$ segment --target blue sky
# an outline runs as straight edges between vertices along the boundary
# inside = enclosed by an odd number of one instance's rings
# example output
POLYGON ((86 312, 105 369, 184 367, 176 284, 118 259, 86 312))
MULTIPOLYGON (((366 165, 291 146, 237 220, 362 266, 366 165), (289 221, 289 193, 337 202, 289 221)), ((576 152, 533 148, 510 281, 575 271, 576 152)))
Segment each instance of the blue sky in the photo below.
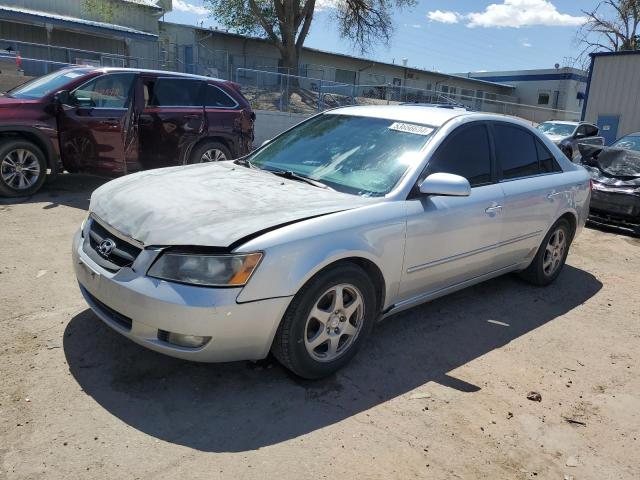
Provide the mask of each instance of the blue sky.
MULTIPOLYGON (((582 19, 581 9, 594 8, 598 0, 418 0, 417 6, 410 9, 394 12, 395 33, 389 46, 376 45, 363 56, 383 61, 400 63, 406 57, 410 66, 446 72, 460 72, 490 70, 515 70, 539 68, 553 68, 555 63, 566 64, 567 58, 576 56, 575 34, 582 19)), ((361 56, 347 41, 340 39, 331 17, 331 5, 334 0, 316 0, 318 6, 311 32, 304 45, 324 50, 361 56)), ((215 27, 216 21, 208 16, 201 0, 173 0, 174 11, 166 15, 166 21, 215 27)))

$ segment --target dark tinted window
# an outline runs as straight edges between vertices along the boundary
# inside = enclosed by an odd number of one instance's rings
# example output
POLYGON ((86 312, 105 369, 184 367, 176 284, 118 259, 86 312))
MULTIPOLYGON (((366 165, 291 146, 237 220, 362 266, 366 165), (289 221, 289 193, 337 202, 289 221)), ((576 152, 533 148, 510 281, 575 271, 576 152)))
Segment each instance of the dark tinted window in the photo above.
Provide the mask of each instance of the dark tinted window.
POLYGON ((588 125, 584 125, 584 131, 586 136, 588 137, 593 136, 597 136, 599 130, 597 126, 586 124, 588 125))
POLYGON ((539 174, 538 155, 533 135, 520 128, 503 125, 495 125, 494 129, 495 135, 495 141, 496 155, 499 165, 501 166, 503 179, 512 179, 539 174))
POLYGON ((536 146, 540 165, 540 169, 541 173, 547 173, 558 172, 562 170, 553 156, 540 140, 536 139, 536 146))
POLYGON ((153 106, 202 106, 200 94, 202 85, 202 81, 185 78, 157 78, 153 85, 153 93, 149 104, 153 106))
POLYGON ((238 103, 233 99, 226 93, 216 86, 212 85, 207 85, 205 92, 205 101, 204 105, 210 107, 234 108, 238 103))
POLYGON ((426 175, 442 172, 460 175, 468 179, 472 187, 491 183, 491 156, 487 130, 484 125, 472 125, 453 132, 449 138, 438 150, 431 159, 427 167, 426 175))

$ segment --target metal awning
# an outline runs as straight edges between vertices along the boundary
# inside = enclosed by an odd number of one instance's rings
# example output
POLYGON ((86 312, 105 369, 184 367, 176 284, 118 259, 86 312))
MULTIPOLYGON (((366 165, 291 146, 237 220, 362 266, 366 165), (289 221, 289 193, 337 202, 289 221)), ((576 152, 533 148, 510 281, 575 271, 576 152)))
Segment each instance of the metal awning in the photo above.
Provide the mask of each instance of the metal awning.
POLYGON ((71 30, 79 31, 112 37, 132 38, 138 40, 157 41, 158 35, 115 24, 94 21, 73 17, 23 8, 6 6, 0 6, 0 19, 31 23, 50 24, 65 27, 71 30))

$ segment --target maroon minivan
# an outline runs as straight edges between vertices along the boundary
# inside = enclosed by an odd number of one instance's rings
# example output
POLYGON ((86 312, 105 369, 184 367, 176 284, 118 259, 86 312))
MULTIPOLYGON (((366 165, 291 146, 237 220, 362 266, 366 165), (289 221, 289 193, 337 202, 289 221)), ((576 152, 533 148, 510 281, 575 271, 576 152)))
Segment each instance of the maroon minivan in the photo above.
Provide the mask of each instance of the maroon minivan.
POLYGON ((255 115, 237 84, 228 81, 172 72, 116 68, 77 67, 64 69, 30 81, 11 90, 0 96, 0 196, 20 196, 34 194, 43 184, 48 172, 54 177, 61 166, 69 172, 86 172, 109 176, 117 176, 145 169, 235 158, 247 154, 251 148, 255 115))

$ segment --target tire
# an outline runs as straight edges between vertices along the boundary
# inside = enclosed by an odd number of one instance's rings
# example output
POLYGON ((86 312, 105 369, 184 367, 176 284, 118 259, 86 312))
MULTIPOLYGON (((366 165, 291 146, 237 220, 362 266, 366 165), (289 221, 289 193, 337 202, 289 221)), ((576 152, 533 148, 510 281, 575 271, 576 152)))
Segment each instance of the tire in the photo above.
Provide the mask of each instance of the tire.
POLYGON ((47 162, 44 154, 34 143, 24 140, 12 140, 0 144, 0 195, 8 197, 30 196, 38 191, 45 182, 47 175, 47 162))
POLYGON ((196 147, 191 154, 189 160, 189 164, 205 163, 207 162, 229 160, 233 158, 228 148, 223 143, 212 141, 207 141, 196 147), (210 160, 204 159, 208 156, 210 160))
POLYGON ((350 263, 343 263, 321 272, 304 285, 294 298, 283 318, 276 333, 271 351, 281 364, 298 376, 307 379, 316 379, 328 376, 345 366, 355 355, 372 330, 377 316, 377 304, 374 285, 368 275, 359 267, 350 263), (335 308, 336 290, 341 287, 343 308, 335 308))
POLYGON ((560 273, 565 263, 566 259, 573 236, 573 232, 568 221, 564 219, 559 219, 551 228, 543 240, 534 259, 528 268, 519 273, 522 278, 530 283, 540 286, 544 286, 548 285, 554 281, 560 273), (562 242, 563 247, 556 246, 556 242, 562 242))

